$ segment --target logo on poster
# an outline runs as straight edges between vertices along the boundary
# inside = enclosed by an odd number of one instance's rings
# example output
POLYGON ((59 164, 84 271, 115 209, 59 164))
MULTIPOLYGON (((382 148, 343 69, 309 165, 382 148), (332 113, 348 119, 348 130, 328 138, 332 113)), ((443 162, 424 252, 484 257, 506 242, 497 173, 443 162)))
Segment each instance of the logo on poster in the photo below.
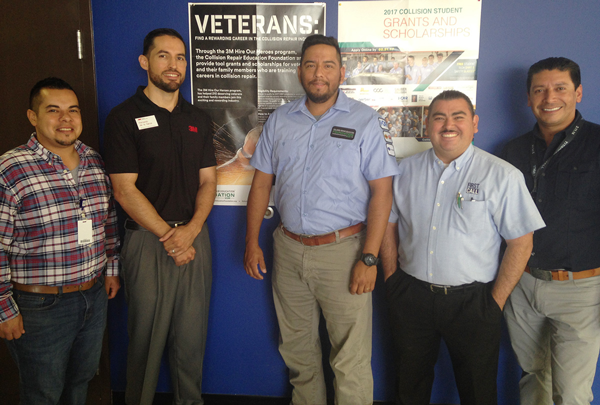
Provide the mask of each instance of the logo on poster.
POLYGON ((236 194, 235 191, 236 190, 218 190, 216 195, 217 199, 224 200, 231 200, 235 199, 236 194))

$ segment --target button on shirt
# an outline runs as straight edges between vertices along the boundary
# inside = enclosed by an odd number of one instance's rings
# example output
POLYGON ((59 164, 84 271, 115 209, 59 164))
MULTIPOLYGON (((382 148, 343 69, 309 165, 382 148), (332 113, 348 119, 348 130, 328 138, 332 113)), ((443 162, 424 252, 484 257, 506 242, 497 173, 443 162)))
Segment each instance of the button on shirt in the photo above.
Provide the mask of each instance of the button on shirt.
POLYGON ((61 286, 83 283, 99 276, 106 266, 106 276, 118 276, 118 234, 116 216, 109 179, 105 173, 100 155, 79 141, 74 144, 80 159, 77 183, 59 156, 45 149, 32 134, 28 143, 4 154, 0 160, 0 322, 17 317, 18 310, 11 296, 11 281, 31 285, 61 286), (82 245, 78 244, 78 223, 80 219, 92 220, 92 243, 82 245))
POLYGON ((464 153, 445 168, 443 162, 436 157, 433 149, 421 153, 402 160, 399 166, 401 173, 394 178, 394 202, 389 222, 398 222, 399 242, 399 265, 405 272, 421 280, 436 284, 449 285, 461 285, 476 282, 489 282, 495 279, 500 263, 499 253, 502 239, 514 239, 543 227, 544 223, 527 190, 521 173, 511 165, 488 153, 470 145, 464 153))
POLYGON ((335 104, 317 121, 305 106, 306 96, 280 107, 271 114, 264 127, 250 164, 264 173, 275 175, 274 200, 285 227, 293 233, 314 235, 326 233, 351 226, 366 220, 370 195, 369 181, 398 174, 391 138, 386 142, 376 111, 364 104, 348 98, 341 90, 335 104), (334 127, 342 128, 334 135, 334 127), (348 134, 344 138, 340 133, 348 134))

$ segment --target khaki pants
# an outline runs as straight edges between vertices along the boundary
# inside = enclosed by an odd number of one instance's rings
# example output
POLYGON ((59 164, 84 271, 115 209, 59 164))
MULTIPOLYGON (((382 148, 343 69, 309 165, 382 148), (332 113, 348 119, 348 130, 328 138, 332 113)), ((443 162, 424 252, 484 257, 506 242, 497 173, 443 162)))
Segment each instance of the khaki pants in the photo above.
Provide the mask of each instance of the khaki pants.
POLYGON ((292 395, 292 405, 326 405, 326 396, 321 357, 321 348, 318 329, 321 310, 325 319, 331 345, 330 363, 335 375, 335 404, 352 405, 372 404, 373 382, 371 366, 372 322, 372 305, 371 294, 350 295, 349 287, 353 266, 359 260, 366 233, 362 232, 327 245, 308 247, 290 238, 278 227, 274 233, 274 270, 272 278, 275 305, 281 336, 279 350, 290 371, 290 381, 294 388, 292 395))
POLYGON ((592 388, 600 347, 600 276, 580 280, 546 281, 536 279, 525 272, 511 295, 504 310, 513 348, 524 373, 520 383, 521 405, 571 405, 589 404, 593 400, 592 388))

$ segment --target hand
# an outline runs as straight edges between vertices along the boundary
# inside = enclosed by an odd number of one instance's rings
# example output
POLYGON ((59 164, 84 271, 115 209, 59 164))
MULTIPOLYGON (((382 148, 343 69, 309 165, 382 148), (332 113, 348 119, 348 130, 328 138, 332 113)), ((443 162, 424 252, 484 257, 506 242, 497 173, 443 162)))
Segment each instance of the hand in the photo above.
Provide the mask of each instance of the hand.
POLYGON ((106 276, 105 279, 105 289, 108 296, 108 299, 111 299, 115 297, 117 293, 120 288, 120 281, 119 276, 106 276))
POLYGON ((23 320, 21 314, 16 317, 11 319, 4 322, 0 323, 0 338, 9 340, 18 339, 25 333, 23 326, 23 320))
POLYGON ((507 297, 503 298, 498 296, 499 294, 494 290, 492 290, 492 296, 502 311, 506 303, 507 297))
POLYGON ((377 266, 368 266, 363 262, 360 259, 355 265, 353 269, 350 287, 350 293, 359 295, 363 293, 367 293, 372 292, 374 288, 377 275, 377 266))
POLYGON ((172 257, 178 267, 186 264, 193 260, 194 260, 196 252, 195 248, 191 245, 186 251, 177 255, 172 257))
POLYGON ((386 271, 385 267, 384 269, 384 282, 388 280, 387 279, 397 271, 397 270, 395 267, 393 271, 386 271))
POLYGON ((244 258, 244 267, 247 274, 253 278, 258 280, 262 280, 263 276, 259 272, 265 273, 267 272, 266 265, 264 259, 264 255, 262 250, 257 243, 250 243, 246 244, 246 248, 244 258))
POLYGON ((163 243, 164 247, 168 254, 170 256, 174 257, 186 252, 193 243, 198 234, 189 224, 172 228, 158 240, 163 243))

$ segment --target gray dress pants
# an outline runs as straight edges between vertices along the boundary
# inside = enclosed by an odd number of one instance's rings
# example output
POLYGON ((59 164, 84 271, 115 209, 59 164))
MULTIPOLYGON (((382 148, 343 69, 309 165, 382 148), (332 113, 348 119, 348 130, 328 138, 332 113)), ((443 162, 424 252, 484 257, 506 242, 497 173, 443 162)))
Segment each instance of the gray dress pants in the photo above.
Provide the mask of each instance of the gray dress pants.
POLYGON ((169 355, 169 361, 175 404, 180 405, 204 404, 201 397, 203 358, 205 348, 207 323, 212 277, 211 265, 212 261, 208 229, 206 224, 192 245, 196 250, 195 260, 178 268, 168 255, 158 237, 146 230, 127 230, 121 254, 122 271, 128 308, 128 324, 129 344, 128 349, 126 401, 127 405, 151 405, 155 394, 162 355, 166 345, 169 355))

